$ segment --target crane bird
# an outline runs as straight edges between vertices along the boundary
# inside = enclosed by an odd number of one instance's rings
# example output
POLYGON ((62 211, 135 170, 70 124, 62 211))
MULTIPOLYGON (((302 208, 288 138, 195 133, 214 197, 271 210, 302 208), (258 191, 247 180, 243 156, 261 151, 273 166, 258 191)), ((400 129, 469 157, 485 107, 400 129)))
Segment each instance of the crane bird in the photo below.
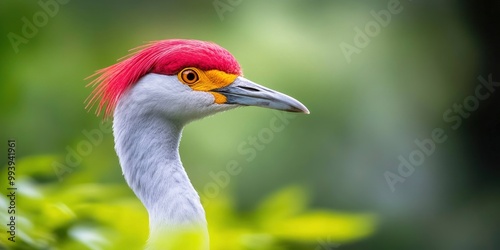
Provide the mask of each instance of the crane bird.
POLYGON ((206 218, 199 196, 190 182, 181 162, 178 150, 183 127, 190 122, 216 113, 242 106, 256 106, 291 112, 309 113, 308 109, 294 98, 257 84, 243 77, 239 63, 227 50, 212 42, 194 40, 172 39, 151 42, 132 50, 132 54, 115 64, 97 71, 88 85, 95 88, 86 100, 88 110, 97 103, 96 114, 104 113, 104 117, 113 116, 113 131, 115 147, 125 180, 148 211, 149 219, 149 237, 148 244, 164 237, 166 233, 181 230, 194 230, 202 233, 203 237, 202 249, 208 249, 208 234, 206 218))

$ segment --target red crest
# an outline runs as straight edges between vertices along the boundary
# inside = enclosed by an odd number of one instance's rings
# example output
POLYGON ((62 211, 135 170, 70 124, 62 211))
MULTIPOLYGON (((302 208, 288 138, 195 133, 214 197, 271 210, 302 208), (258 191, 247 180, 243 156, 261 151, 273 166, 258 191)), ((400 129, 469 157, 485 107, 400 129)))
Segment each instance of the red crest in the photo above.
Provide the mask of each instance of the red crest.
POLYGON ((91 108, 98 102, 98 106, 96 112, 98 116, 103 109, 106 118, 111 115, 121 95, 143 76, 149 73, 155 73, 169 75, 175 75, 181 70, 186 67, 194 67, 204 70, 210 70, 215 69, 228 73, 241 75, 241 69, 235 58, 225 49, 214 43, 196 40, 173 39, 169 40, 154 41, 131 50, 133 53, 117 63, 108 67, 99 70, 89 77, 97 77, 86 86, 96 86, 86 101, 86 108, 91 108))

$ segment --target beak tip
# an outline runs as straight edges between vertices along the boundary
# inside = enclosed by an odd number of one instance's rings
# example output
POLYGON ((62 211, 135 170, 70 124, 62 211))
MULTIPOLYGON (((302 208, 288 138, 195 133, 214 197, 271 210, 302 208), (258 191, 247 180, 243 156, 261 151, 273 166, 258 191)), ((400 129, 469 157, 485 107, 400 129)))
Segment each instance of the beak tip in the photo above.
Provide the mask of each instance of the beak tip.
POLYGON ((305 106, 301 104, 302 105, 299 105, 295 107, 291 110, 289 111, 300 113, 306 114, 310 114, 310 112, 305 106))
POLYGON ((306 114, 310 114, 310 112, 307 108, 303 107, 299 108, 295 108, 291 110, 289 110, 290 112, 301 113, 306 114))

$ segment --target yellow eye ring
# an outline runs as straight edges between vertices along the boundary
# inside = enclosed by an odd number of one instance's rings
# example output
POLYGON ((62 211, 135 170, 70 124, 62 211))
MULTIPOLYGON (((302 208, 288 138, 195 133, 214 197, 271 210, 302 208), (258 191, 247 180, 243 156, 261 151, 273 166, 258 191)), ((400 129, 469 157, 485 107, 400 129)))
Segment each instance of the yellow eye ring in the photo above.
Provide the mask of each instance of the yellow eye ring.
POLYGON ((178 73, 178 77, 180 81, 184 83, 184 84, 191 85, 195 84, 199 79, 199 75, 197 71, 195 69, 191 68, 186 68, 184 69, 178 73))

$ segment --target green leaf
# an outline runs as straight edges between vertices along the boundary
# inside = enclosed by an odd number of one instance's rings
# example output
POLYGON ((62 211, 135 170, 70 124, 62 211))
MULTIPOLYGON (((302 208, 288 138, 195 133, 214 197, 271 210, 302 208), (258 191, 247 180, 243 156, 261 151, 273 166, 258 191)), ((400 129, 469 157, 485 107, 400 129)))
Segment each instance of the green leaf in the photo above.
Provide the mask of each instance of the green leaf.
POLYGON ((306 209, 308 201, 307 195, 304 189, 297 186, 289 186, 274 193, 269 196, 263 201, 259 205, 256 209, 255 213, 257 217, 257 219, 263 226, 277 222, 294 215, 297 214, 306 209))
POLYGON ((368 236, 375 230, 376 220, 374 215, 370 214, 359 214, 337 213, 329 211, 313 211, 291 218, 287 219, 279 223, 274 224, 266 229, 277 237, 288 240, 311 241, 316 241, 319 239, 328 239, 337 242, 344 242, 356 240, 368 236))

